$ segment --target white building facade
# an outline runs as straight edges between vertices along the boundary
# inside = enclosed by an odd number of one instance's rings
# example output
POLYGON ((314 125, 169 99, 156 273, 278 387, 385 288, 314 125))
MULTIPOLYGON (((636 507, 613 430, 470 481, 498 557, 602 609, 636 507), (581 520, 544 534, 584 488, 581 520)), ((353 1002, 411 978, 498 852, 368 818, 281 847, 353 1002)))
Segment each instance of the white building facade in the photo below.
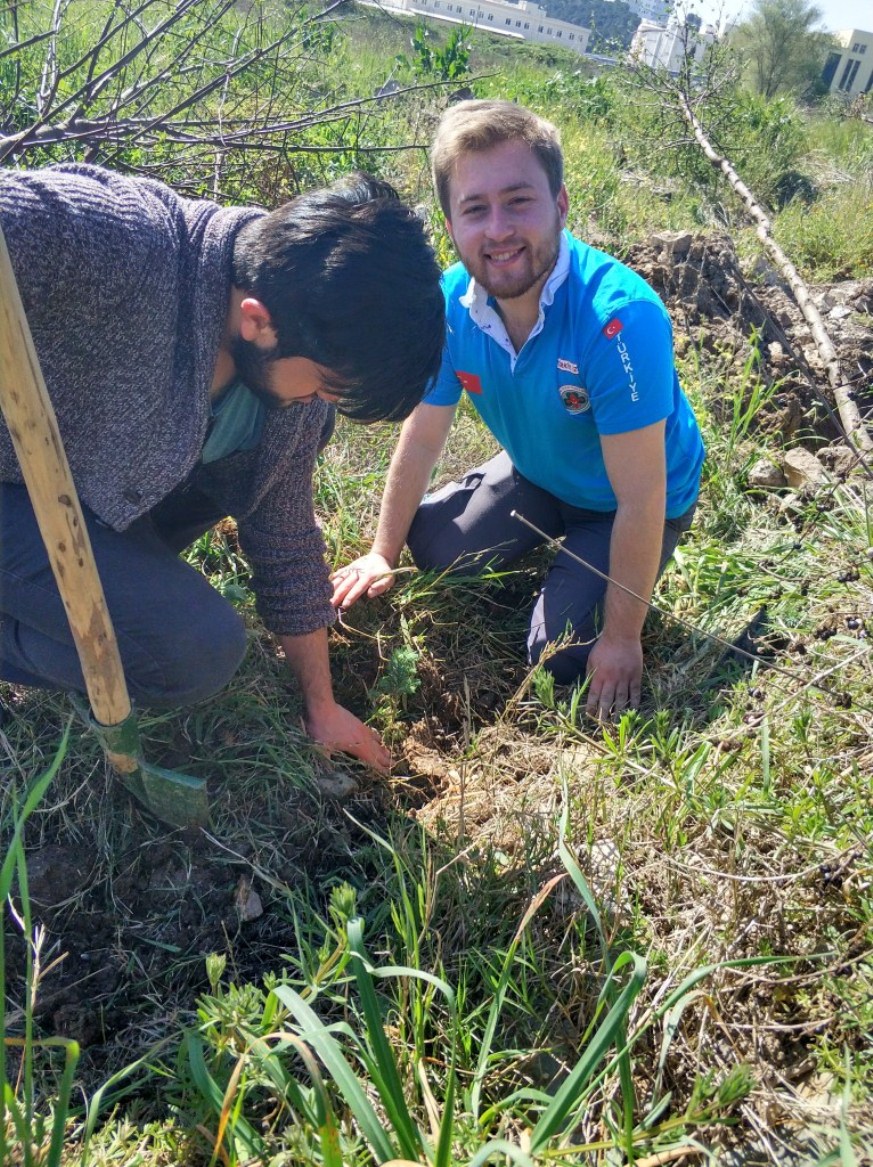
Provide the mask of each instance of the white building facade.
POLYGON ((841 93, 851 96, 871 92, 873 88, 873 33, 860 30, 845 30, 834 34, 840 48, 831 52, 825 65, 822 76, 830 92, 841 93))
MULTIPOLYGON (((549 17, 544 8, 530 0, 518 0, 517 4, 505 0, 380 0, 378 7, 403 13, 461 24, 521 40, 561 46, 581 54, 585 54, 591 30, 574 24, 549 17)), ((374 0, 358 0, 365 4, 372 4, 374 0)))
POLYGON ((709 46, 715 39, 715 30, 709 26, 704 26, 699 30, 681 25, 674 17, 665 25, 643 20, 635 32, 630 49, 630 55, 642 64, 655 68, 662 68, 672 73, 678 73, 682 67, 687 44, 689 50, 695 62, 700 62, 709 46))

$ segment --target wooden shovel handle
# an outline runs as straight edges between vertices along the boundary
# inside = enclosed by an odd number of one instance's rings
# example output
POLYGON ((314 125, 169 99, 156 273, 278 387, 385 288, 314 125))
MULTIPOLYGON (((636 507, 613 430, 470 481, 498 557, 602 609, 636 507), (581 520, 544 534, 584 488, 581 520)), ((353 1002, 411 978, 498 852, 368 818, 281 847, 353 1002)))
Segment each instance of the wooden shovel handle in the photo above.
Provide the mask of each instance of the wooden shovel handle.
POLYGON ((105 726, 124 722, 131 708, 117 643, 75 487, 58 428, 56 416, 43 379, 3 234, 0 228, 0 402, 73 635, 94 717, 105 726))

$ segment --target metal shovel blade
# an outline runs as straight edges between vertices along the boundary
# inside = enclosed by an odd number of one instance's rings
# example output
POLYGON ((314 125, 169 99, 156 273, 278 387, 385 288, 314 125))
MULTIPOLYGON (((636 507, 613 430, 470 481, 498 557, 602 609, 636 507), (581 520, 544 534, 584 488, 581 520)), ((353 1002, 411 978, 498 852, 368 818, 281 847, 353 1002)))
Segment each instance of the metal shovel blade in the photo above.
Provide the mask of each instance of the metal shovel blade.
POLYGON ((141 755, 138 725, 133 712, 124 721, 112 726, 103 725, 88 714, 87 722, 100 741, 108 761, 118 775, 122 783, 135 798, 160 821, 179 827, 204 827, 209 821, 209 805, 205 780, 146 762, 141 755))

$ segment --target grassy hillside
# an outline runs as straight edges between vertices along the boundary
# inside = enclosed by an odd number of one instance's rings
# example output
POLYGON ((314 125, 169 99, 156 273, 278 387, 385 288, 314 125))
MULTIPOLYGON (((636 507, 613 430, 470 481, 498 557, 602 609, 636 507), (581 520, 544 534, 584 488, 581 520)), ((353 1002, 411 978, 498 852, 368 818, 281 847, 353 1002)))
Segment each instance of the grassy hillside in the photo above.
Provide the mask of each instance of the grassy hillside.
MULTIPOLYGON (((390 777, 316 751, 301 730, 299 696, 255 614, 247 568, 229 520, 189 549, 188 558, 239 608, 249 627, 249 655, 234 686, 200 707, 140 719, 149 759, 207 778, 214 816, 208 831, 169 831, 131 803, 64 697, 0 683, 0 723, 4 1014, 0 1162, 169 1167, 185 1164, 468 1164, 863 1163, 873 1158, 873 958, 873 811, 871 805, 873 546, 869 462, 853 459, 837 430, 825 378, 795 308, 731 195, 681 140, 666 111, 617 73, 586 76, 578 61, 475 36, 463 84, 531 104, 563 127, 573 230, 641 270, 670 306, 681 378, 703 426, 708 454, 697 522, 659 585, 645 634, 647 662, 643 708, 605 726, 583 715, 584 697, 525 667, 522 630, 548 551, 499 576, 466 582, 404 570, 389 597, 356 607, 330 635, 338 696, 379 729, 394 751, 390 777), (792 466, 799 450, 816 458, 805 479, 792 466)), ((262 152, 177 147, 170 132, 96 157, 137 171, 153 166, 187 190, 266 203, 359 164, 379 170, 430 217, 441 259, 453 258, 430 193, 425 152, 438 114, 460 82, 421 68, 408 24, 357 9, 315 35, 309 26, 239 83, 237 113, 245 122, 268 91, 276 124, 309 120, 262 152), (395 98, 358 103, 392 76, 412 87, 395 98)), ((861 408, 872 409, 873 126, 732 95, 730 109, 710 110, 724 145, 774 209, 775 233, 813 285, 861 408), (779 208, 790 175, 802 194, 779 208)), ((342 424, 317 468, 317 501, 332 564, 367 548, 396 429, 342 424)), ((470 410, 463 409, 438 474, 441 481, 482 460, 494 449, 470 410)), ((23 165, 76 154, 76 142, 41 143, 6 160, 23 165)), ((264 9, 258 35, 283 33, 306 13, 264 9)), ((13 110, 19 132, 33 102, 13 110)))

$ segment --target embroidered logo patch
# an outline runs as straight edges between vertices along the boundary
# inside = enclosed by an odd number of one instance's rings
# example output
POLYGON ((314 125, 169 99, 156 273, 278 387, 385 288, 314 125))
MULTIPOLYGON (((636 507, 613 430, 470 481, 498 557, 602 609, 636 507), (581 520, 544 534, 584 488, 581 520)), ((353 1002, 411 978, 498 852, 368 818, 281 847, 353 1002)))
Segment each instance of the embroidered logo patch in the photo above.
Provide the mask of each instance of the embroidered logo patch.
POLYGON ((590 409, 590 400, 588 392, 584 387, 573 385, 567 385, 559 387, 560 396, 567 411, 572 414, 580 414, 590 409))
POLYGON ((574 363, 568 360, 562 358, 558 358, 557 363, 557 368, 559 371, 563 371, 578 375, 578 366, 574 363))
POLYGON ((623 325, 619 318, 614 318, 603 328, 603 334, 607 339, 611 339, 618 335, 623 329, 623 325))
POLYGON ((469 394, 482 394, 482 387, 480 379, 477 375, 465 372, 457 372, 457 376, 463 387, 469 394))

